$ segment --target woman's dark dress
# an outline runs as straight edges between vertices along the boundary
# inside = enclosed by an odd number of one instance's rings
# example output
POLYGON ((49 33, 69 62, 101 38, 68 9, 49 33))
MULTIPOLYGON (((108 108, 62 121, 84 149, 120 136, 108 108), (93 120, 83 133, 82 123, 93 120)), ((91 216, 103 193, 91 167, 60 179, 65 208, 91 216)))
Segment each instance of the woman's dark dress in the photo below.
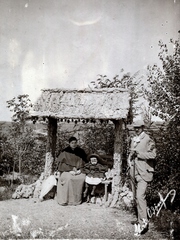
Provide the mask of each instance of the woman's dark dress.
POLYGON ((59 163, 58 168, 61 174, 58 180, 57 191, 57 202, 61 205, 77 205, 81 203, 82 201, 82 194, 85 178, 85 174, 82 173, 77 175, 73 175, 69 172, 72 171, 74 167, 81 170, 82 169, 84 165, 84 161, 78 156, 72 153, 71 153, 64 151, 59 155, 58 159, 59 163))

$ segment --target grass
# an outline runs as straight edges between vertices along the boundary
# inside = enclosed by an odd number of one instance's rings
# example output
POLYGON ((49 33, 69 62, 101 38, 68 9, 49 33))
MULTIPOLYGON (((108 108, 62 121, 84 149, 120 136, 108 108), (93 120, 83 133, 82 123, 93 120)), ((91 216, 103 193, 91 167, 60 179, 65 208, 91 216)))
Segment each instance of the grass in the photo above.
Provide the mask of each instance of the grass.
POLYGON ((50 232, 45 229, 40 228, 34 229, 30 226, 21 226, 21 228, 19 229, 15 229, 12 227, 11 227, 7 230, 5 232, 1 232, 0 235, 0 239, 8 240, 11 239, 54 239, 54 238, 57 234, 57 232, 56 231, 52 231, 50 232))
POLYGON ((178 211, 173 212, 169 210, 165 209, 162 209, 158 217, 153 216, 152 220, 154 223, 155 227, 157 231, 165 233, 166 237, 167 236, 173 237, 170 239, 180 239, 180 212, 178 211))
POLYGON ((17 185, 10 186, 10 185, 9 181, 5 180, 1 177, 0 180, 0 187, 4 187, 4 190, 1 190, 0 193, 0 201, 2 201, 6 200, 11 199, 12 195, 13 191, 14 192, 17 185))
MULTIPOLYGON (((165 237, 169 237, 171 234, 174 238, 171 239, 180 239, 180 210, 177 210, 173 212, 167 209, 162 209, 158 217, 154 216, 149 220, 154 223, 155 229, 165 235, 165 237)), ((37 226, 37 229, 33 229, 29 226, 23 226, 21 234, 18 236, 18 233, 14 233, 14 231, 12 231, 11 227, 6 231, 2 233, 0 233, 0 239, 18 239, 26 239, 35 238, 32 236, 36 236, 36 238, 44 238, 53 239, 56 235, 57 234, 61 233, 62 231, 58 233, 56 231, 44 229, 43 228, 42 226, 37 226)), ((0 192, 0 201, 4 201, 10 199, 16 188, 20 183, 18 182, 13 182, 15 183, 11 186, 10 186, 8 181, 3 179, 4 178, 0 178, 0 187, 2 186, 6 186, 3 192, 0 192)), ((124 205, 124 210, 129 210, 125 208, 125 206, 124 205)), ((132 208, 130 211, 131 211, 132 214, 132 208)))

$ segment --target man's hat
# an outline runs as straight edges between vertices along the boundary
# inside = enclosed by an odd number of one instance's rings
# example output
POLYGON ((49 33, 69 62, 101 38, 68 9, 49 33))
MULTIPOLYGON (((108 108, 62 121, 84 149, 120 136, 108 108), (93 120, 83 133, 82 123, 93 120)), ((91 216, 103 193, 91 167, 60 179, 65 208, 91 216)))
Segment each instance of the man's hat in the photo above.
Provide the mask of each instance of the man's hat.
POLYGON ((143 127, 145 125, 143 120, 137 120, 133 122, 132 126, 135 127, 143 127))

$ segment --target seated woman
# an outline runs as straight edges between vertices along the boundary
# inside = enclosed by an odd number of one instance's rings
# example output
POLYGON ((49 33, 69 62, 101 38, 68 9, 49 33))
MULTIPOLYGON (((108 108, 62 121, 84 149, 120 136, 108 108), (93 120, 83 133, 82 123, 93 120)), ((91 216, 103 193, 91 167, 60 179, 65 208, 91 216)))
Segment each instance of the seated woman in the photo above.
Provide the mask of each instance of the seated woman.
POLYGON ((101 183, 101 182, 105 177, 105 175, 106 171, 107 173, 108 167, 100 156, 96 154, 92 154, 88 156, 89 163, 86 163, 83 169, 83 171, 86 175, 85 182, 85 190, 83 194, 83 197, 86 198, 88 194, 90 184, 92 187, 91 196, 95 195, 95 190, 97 185, 101 183))
POLYGON ((69 147, 65 148, 60 154, 58 157, 58 169, 60 173, 60 176, 58 180, 57 191, 57 202, 61 205, 77 205, 81 203, 82 201, 82 195, 84 184, 85 178, 85 174, 81 173, 81 169, 83 168, 85 162, 82 160, 86 160, 86 154, 83 149, 77 147, 77 140, 74 136, 69 139, 69 147))

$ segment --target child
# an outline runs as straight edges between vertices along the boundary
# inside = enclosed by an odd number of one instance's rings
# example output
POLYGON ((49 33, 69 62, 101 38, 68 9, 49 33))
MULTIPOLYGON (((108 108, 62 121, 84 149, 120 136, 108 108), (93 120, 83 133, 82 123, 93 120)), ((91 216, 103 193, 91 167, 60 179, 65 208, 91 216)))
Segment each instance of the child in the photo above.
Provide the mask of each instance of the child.
POLYGON ((101 182, 105 177, 105 173, 107 172, 108 168, 108 167, 102 158, 100 158, 100 156, 96 154, 92 154, 88 156, 87 159, 89 162, 85 164, 83 171, 86 175, 85 182, 85 190, 83 194, 84 199, 86 197, 87 197, 88 192, 89 188, 89 185, 93 186, 92 187, 91 196, 95 195, 95 190, 97 185, 101 183, 101 182))

